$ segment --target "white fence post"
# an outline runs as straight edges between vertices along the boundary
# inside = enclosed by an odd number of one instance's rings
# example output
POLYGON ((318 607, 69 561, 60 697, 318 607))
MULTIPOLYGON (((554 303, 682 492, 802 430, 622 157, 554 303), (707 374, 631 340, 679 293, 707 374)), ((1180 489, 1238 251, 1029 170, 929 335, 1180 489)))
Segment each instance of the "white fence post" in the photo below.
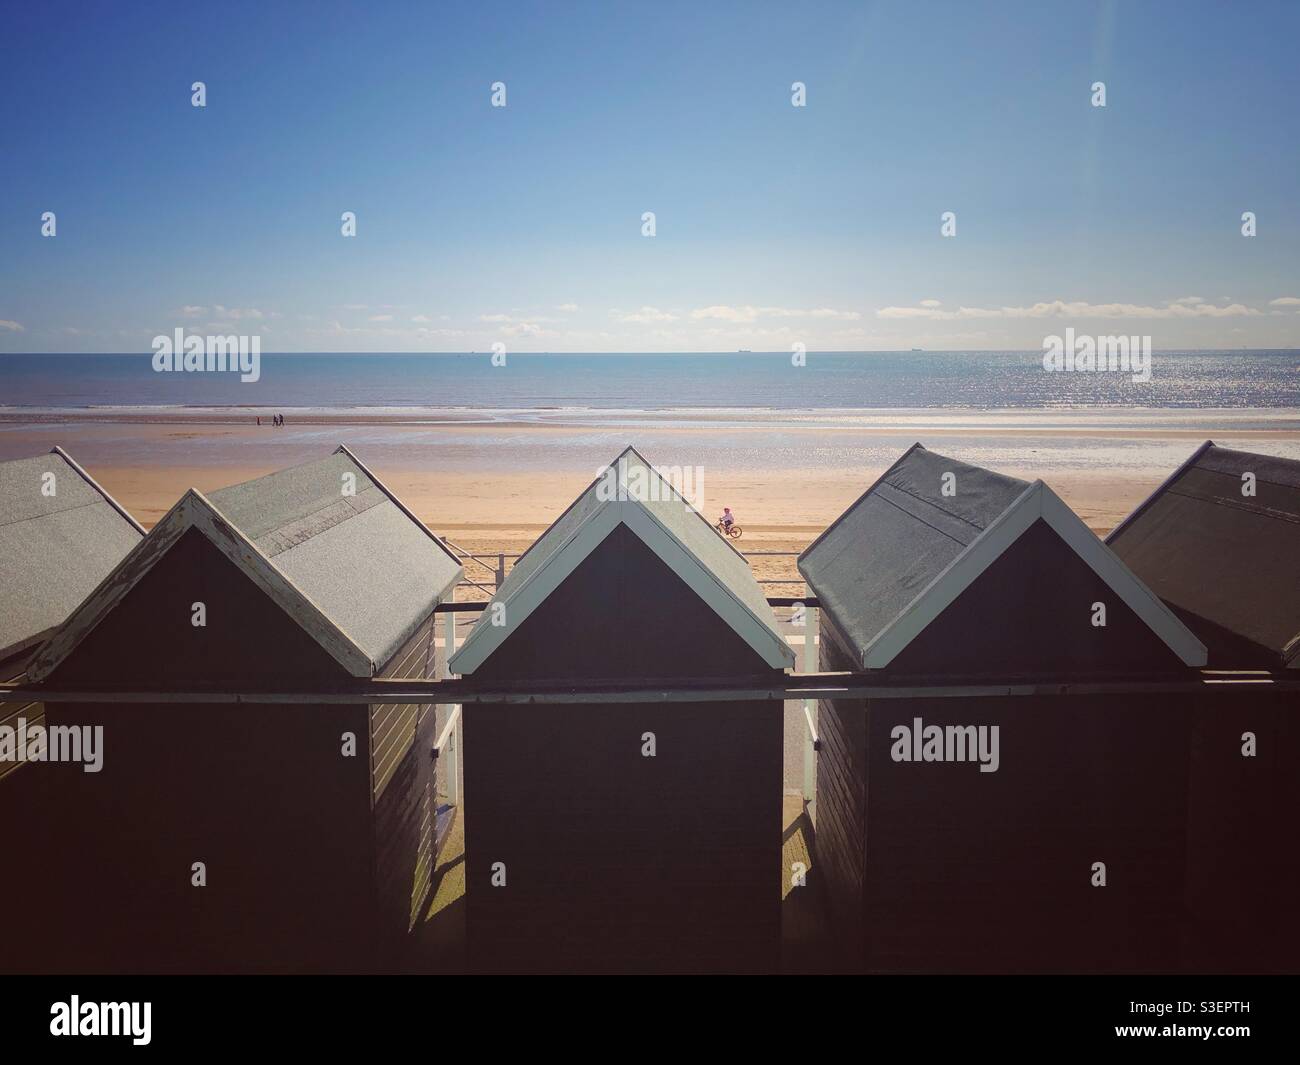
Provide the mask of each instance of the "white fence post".
POLYGON ((453 753, 449 763, 448 797, 451 804, 457 806, 461 805, 461 785, 463 769, 462 760, 463 726, 463 707, 457 704, 453 709, 453 713, 458 714, 450 745, 453 753))

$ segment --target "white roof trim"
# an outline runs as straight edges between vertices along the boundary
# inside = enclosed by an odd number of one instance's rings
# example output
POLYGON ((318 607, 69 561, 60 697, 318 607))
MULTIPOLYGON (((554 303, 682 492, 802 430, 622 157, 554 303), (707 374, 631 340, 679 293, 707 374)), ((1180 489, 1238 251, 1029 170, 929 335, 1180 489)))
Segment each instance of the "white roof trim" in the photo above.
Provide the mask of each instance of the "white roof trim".
POLYGON ((120 515, 143 537, 147 532, 133 516, 77 462, 60 446, 56 445, 52 448, 50 453, 59 455, 76 472, 120 515))
POLYGON ((770 628, 674 535, 658 521, 650 510, 633 502, 620 504, 625 508, 624 521, 656 554, 676 574, 772 668, 794 667, 796 659, 794 652, 788 643, 770 628))
POLYGON ((448 664, 453 673, 471 675, 550 594, 558 588, 619 524, 625 525, 644 543, 773 669, 794 666, 795 654, 786 642, 771 630, 639 502, 634 500, 609 500, 602 502, 519 588, 504 601, 508 625, 491 625, 491 606, 481 614, 465 643, 448 664))
POLYGON ((863 664, 866 669, 883 669, 1025 532, 1040 516, 1091 569, 1095 572, 1188 667, 1205 666, 1207 649, 1155 594, 1140 581, 1127 567, 1041 479, 1027 489, 957 557, 863 650, 863 664))
POLYGON ((46 678, 109 614, 190 528, 198 529, 222 553, 289 614, 292 619, 353 677, 373 677, 376 665, 336 624, 202 494, 191 488, 54 633, 29 664, 28 675, 37 682, 46 678))

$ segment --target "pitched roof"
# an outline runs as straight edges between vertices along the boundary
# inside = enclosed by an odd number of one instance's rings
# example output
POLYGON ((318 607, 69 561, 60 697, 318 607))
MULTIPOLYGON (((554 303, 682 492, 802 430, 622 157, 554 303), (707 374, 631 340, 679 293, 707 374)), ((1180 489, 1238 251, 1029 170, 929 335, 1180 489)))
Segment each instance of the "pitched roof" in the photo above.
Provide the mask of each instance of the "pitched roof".
POLYGON ((863 669, 884 668, 1037 520, 1044 520, 1188 666, 1204 664, 1205 648, 1042 481, 1025 482, 939 455, 915 444, 799 557, 798 567, 822 606, 861 657, 863 669))
POLYGON ((1209 648, 1211 665, 1230 667, 1266 666, 1300 668, 1300 461, 1223 448, 1208 441, 1107 537, 1107 545, 1182 616, 1209 648), (1246 474, 1253 475, 1253 495, 1245 494, 1246 474))
POLYGON ((457 558, 344 447, 328 459, 293 467, 207 495, 191 490, 151 531, 148 537, 36 656, 29 671, 36 680, 45 677, 93 629, 186 531, 195 527, 285 610, 353 676, 372 676, 402 645, 459 580, 463 571, 457 558))
POLYGON ((37 644, 64 619, 144 536, 144 530, 109 494, 57 446, 50 454, 0 463, 0 659, 8 658, 37 644))
POLYGON ((782 636, 766 598, 743 557, 631 446, 613 461, 516 562, 450 665, 455 673, 470 675, 507 637, 509 632, 537 608, 620 523, 628 527, 774 669, 794 665, 794 654, 782 636), (506 605, 512 627, 484 624, 497 603, 506 605))

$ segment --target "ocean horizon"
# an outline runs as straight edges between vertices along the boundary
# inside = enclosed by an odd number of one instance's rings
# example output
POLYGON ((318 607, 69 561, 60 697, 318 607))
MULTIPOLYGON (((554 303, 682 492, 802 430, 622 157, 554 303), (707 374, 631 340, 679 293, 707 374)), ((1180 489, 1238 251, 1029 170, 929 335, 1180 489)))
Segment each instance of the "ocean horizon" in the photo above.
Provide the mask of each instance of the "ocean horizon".
POLYGON ((1074 408, 1182 409, 1285 408, 1300 406, 1300 349, 1273 350, 1152 352, 1150 381, 1137 381, 1127 372, 1046 372, 1040 351, 890 352, 808 352, 806 365, 794 366, 789 353, 509 353, 503 366, 493 365, 491 354, 393 353, 263 353, 260 380, 246 384, 231 372, 155 373, 150 354, 29 354, 0 356, 0 412, 264 411, 268 410, 369 413, 431 411, 695 411, 745 409, 784 411, 921 410, 1068 410, 1074 408))

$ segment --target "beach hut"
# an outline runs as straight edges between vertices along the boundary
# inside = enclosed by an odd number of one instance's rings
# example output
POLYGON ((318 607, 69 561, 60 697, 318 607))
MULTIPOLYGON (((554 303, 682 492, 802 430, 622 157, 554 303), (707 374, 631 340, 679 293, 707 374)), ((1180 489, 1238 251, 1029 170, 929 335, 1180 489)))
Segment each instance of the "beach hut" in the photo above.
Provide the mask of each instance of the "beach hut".
POLYGON ((821 669, 865 671, 906 684, 943 684, 942 696, 822 700, 818 709, 816 876, 826 890, 849 966, 874 970, 975 971, 1165 968, 1176 956, 1182 870, 1186 760, 1185 714, 1173 699, 1117 694, 1069 694, 1068 682, 1179 676, 1204 663, 1205 648, 1045 484, 1007 477, 913 445, 799 557, 798 567, 821 606, 821 669), (1028 695, 1011 695, 1011 687, 1045 682, 1028 695))
MULTIPOLYGON (((0 680, 23 682, 27 658, 141 539, 145 531, 91 476, 58 446, 48 454, 0 463, 0 680)), ((5 833, 3 869, 0 878, 0 911, 6 915, 10 953, 24 969, 37 960, 32 924, 15 916, 41 906, 46 889, 37 876, 51 798, 45 758, 49 752, 44 740, 45 708, 39 703, 0 703, 0 812, 13 831, 5 833)))
POLYGON ((463 572, 457 558, 345 447, 330 457, 210 493, 188 492, 37 653, 30 676, 57 686, 84 685, 97 692, 155 690, 161 701, 60 703, 49 707, 51 721, 103 730, 103 766, 96 774, 64 774, 81 807, 61 838, 76 842, 77 891, 69 903, 79 931, 78 966, 127 970, 324 970, 390 965, 428 893, 433 856, 432 707, 309 703, 292 699, 262 705, 170 702, 165 694, 195 690, 289 692, 347 685, 360 678, 432 676, 435 660, 432 626, 435 607, 451 596, 463 572))
POLYGON ((1300 894, 1300 854, 1294 844, 1294 824, 1300 805, 1300 696, 1273 691, 1265 675, 1300 677, 1300 461, 1222 448, 1208 441, 1108 536, 1109 547, 1184 620, 1208 648, 1208 663, 1224 686, 1228 671, 1251 670, 1248 681, 1231 685, 1235 694, 1195 700, 1191 752, 1188 843, 1189 963, 1201 970, 1295 971, 1300 968, 1300 933, 1295 900, 1300 894))
POLYGON ((629 447, 585 490, 517 562, 451 662, 453 672, 521 695, 514 701, 466 705, 464 721, 468 955, 473 968, 492 971, 605 972, 771 971, 779 968, 782 741, 782 702, 578 700, 578 688, 625 683, 769 683, 795 660, 745 559, 635 450, 629 447), (574 702, 530 705, 525 693, 547 685, 573 686, 574 702))

